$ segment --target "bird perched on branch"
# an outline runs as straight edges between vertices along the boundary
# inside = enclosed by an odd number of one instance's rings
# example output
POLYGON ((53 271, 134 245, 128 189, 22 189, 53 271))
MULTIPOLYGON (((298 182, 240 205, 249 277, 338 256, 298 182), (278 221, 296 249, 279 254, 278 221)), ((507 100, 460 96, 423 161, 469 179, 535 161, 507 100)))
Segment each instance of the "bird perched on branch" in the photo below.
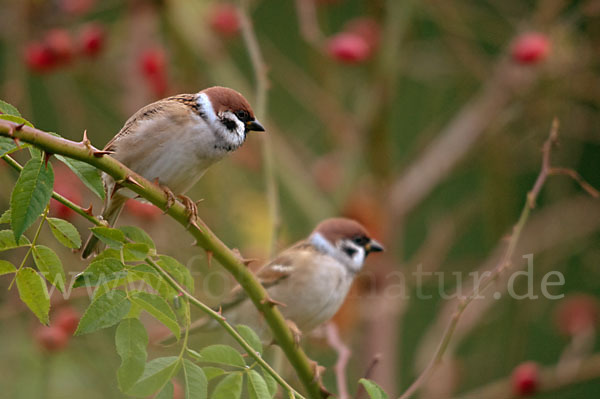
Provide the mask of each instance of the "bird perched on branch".
MULTIPOLYGON (((174 192, 183 201, 190 215, 190 221, 194 222, 197 215, 196 204, 183 194, 197 182, 210 166, 238 148, 245 142, 248 131, 264 131, 263 126, 258 122, 248 101, 237 91, 223 87, 211 87, 194 94, 180 94, 157 101, 142 108, 129 118, 121 130, 105 147, 103 153, 108 153, 125 165, 149 180, 158 182, 168 195, 170 202, 174 201, 174 192)), ((106 196, 102 216, 110 226, 114 225, 127 199, 137 196, 132 191, 122 188, 109 174, 103 173, 106 196)), ((99 240, 91 234, 82 253, 82 258, 87 258, 98 251, 99 240)))
MULTIPOLYGON (((353 220, 344 218, 330 218, 320 223, 307 238, 285 250, 258 271, 256 275, 266 289, 272 303, 280 305, 280 310, 297 337, 302 332, 307 332, 332 318, 342 304, 356 275, 362 268, 366 258, 370 253, 383 251, 383 246, 371 237, 361 224, 353 220)), ((231 299, 220 307, 223 315, 231 325, 242 324, 250 326, 259 336, 263 342, 267 343, 272 339, 271 332, 264 319, 239 285, 232 292, 231 299)), ((210 330, 218 326, 214 320, 201 319, 192 326, 192 330, 210 330)))

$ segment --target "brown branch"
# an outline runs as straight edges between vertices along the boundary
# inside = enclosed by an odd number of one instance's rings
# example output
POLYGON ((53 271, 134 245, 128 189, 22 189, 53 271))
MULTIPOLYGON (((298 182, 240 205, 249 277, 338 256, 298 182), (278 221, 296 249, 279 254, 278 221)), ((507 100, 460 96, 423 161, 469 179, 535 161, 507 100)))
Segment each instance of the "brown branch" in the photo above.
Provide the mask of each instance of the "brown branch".
POLYGON ((338 397, 340 399, 347 399, 350 397, 347 389, 346 368, 351 355, 351 351, 340 338, 338 329, 335 323, 331 322, 325 325, 327 342, 338 354, 338 358, 334 367, 336 378, 338 397))

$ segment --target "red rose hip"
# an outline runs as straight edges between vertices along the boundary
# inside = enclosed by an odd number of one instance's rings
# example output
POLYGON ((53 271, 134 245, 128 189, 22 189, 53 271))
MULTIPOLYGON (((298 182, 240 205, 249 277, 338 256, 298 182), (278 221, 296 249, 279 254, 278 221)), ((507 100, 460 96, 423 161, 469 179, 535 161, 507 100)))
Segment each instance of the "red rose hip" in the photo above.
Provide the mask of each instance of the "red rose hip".
POLYGON ((511 53, 513 60, 520 64, 529 65, 538 63, 544 60, 549 54, 551 45, 547 36, 543 34, 534 32, 525 33, 516 38, 512 46, 511 53))
POLYGON ((61 350, 65 348, 69 341, 69 335, 65 331, 58 327, 54 326, 46 327, 48 326, 41 326, 35 331, 34 336, 35 340, 40 347, 49 352, 56 352, 61 350))
POLYGON ((330 38, 327 44, 326 49, 330 57, 343 63, 350 64, 356 64, 364 61, 370 57, 371 49, 364 37, 356 33, 350 32, 342 32, 330 38))
POLYGON ((90 57, 94 57, 98 55, 102 50, 104 46, 105 38, 105 33, 104 28, 100 25, 96 23, 90 23, 84 27, 80 33, 79 40, 81 50, 83 54, 90 57))
POLYGON ((515 368, 512 374, 512 384, 514 393, 519 396, 530 396, 536 393, 539 387, 539 366, 534 362, 525 362, 515 368))
POLYGON ((218 4, 213 7, 209 19, 209 25, 214 32, 222 36, 229 37, 235 36, 240 31, 240 22, 237 8, 232 4, 224 3, 226 4, 218 4))
POLYGON ((58 328, 62 329, 67 335, 72 335, 77 329, 80 319, 80 314, 72 307, 69 306, 60 308, 55 315, 53 325, 58 328))

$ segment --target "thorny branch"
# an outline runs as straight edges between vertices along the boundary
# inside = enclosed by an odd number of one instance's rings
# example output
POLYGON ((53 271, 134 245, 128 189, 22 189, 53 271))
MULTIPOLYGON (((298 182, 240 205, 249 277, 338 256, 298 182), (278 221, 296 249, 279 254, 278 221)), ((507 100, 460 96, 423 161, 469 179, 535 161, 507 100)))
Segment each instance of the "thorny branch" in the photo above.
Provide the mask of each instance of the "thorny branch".
MULTIPOLYGON (((542 163, 540 172, 532 188, 527 194, 527 198, 517 223, 513 226, 512 233, 508 241, 508 245, 501 259, 489 276, 483 280, 480 285, 475 285, 469 294, 460 301, 450 321, 432 358, 425 368, 417 378, 398 399, 408 399, 426 382, 435 368, 440 362, 448 346, 461 316, 469 304, 498 278, 502 272, 511 266, 511 260, 524 227, 529 217, 531 211, 535 206, 539 194, 548 177, 553 174, 554 169, 551 165, 551 152, 558 139, 558 132, 559 124, 557 119, 555 118, 552 123, 549 136, 542 148, 542 163)), ((585 190, 596 196, 597 192, 593 188, 593 191, 585 190)), ((565 174, 571 176, 571 173, 560 173, 565 174)))
POLYGON ((297 346, 285 320, 278 308, 266 302, 268 295, 265 289, 235 253, 226 246, 200 219, 190 225, 185 205, 177 201, 167 210, 168 197, 162 189, 107 155, 99 157, 94 156, 94 148, 82 142, 78 143, 26 126, 16 130, 17 123, 0 120, 0 136, 19 139, 23 142, 29 143, 49 153, 61 155, 85 162, 107 173, 121 184, 166 212, 171 217, 183 226, 196 239, 197 245, 212 253, 214 258, 233 276, 248 295, 271 329, 277 342, 298 374, 299 378, 309 393, 310 397, 317 398, 321 396, 319 381, 314 378, 314 371, 308 358, 302 349, 297 346))

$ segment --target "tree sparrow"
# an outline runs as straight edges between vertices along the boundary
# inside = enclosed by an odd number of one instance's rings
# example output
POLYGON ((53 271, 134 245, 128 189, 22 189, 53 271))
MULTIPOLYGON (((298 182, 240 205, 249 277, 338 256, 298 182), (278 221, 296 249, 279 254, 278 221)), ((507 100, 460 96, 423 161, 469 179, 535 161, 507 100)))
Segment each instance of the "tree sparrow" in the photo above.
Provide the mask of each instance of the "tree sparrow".
MULTIPOLYGON (((178 194, 184 201, 191 215, 195 217, 195 204, 183 194, 197 182, 211 165, 238 148, 243 144, 249 131, 264 131, 263 126, 256 120, 250 105, 244 97, 236 91, 225 87, 211 87, 194 94, 181 94, 166 98, 145 106, 130 117, 117 135, 103 149, 128 167, 149 180, 158 182, 172 199, 174 193, 178 194)), ((127 199, 137 196, 131 191, 120 187, 111 176, 103 173, 102 177, 105 185, 106 197, 102 215, 109 225, 114 225, 127 199)), ((91 234, 81 256, 85 259, 97 252, 98 239, 91 234)))
MULTIPOLYGON (((293 328, 305 332, 309 331, 333 317, 343 303, 356 274, 362 269, 365 259, 369 253, 383 251, 383 246, 369 237, 364 227, 354 220, 343 218, 331 218, 320 223, 308 237, 284 251, 257 272, 257 277, 266 289, 272 302, 281 305, 280 310, 293 328)), ((220 307, 225 319, 232 324, 244 324, 250 326, 266 344, 271 340, 271 333, 263 318, 238 285, 232 292, 232 299, 220 307)), ((200 319, 192 329, 197 330, 208 330, 217 326, 213 320, 200 319)))

